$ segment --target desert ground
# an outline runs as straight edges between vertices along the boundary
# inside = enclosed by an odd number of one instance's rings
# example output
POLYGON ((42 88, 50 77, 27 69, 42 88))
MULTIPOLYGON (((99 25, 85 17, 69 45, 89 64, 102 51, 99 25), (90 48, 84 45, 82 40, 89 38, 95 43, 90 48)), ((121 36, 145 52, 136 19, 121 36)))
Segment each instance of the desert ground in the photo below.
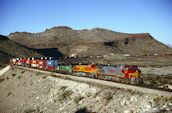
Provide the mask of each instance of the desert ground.
MULTIPOLYGON (((48 74, 44 73, 25 70, 24 69, 12 68, 14 69, 9 69, 6 73, 0 76, 0 112, 5 113, 93 113, 91 112, 98 113, 152 113, 163 112, 168 113, 172 112, 172 96, 160 96, 156 94, 151 94, 138 92, 130 90, 126 90, 118 88, 103 87, 97 85, 78 82, 60 78, 53 77, 48 74)), ((143 76, 146 75, 158 76, 160 75, 167 76, 171 76, 172 71, 170 67, 157 68, 153 67, 151 68, 142 68, 143 72, 143 76), (155 72, 153 71, 149 72, 148 70, 156 70, 155 72), (162 72, 157 74, 157 71, 162 72)))

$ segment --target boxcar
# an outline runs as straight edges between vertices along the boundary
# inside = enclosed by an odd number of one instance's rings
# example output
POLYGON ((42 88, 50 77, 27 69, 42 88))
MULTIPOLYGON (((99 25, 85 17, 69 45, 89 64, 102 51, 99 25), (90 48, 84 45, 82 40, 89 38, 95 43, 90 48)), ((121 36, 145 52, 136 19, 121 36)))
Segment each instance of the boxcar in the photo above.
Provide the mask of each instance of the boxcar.
POLYGON ((30 58, 27 58, 26 61, 26 67, 31 67, 31 62, 30 58))
POLYGON ((23 58, 21 60, 21 64, 24 68, 26 65, 26 60, 27 59, 23 58))
POLYGON ((10 58, 10 64, 13 64, 13 58, 10 58))
POLYGON ((63 73, 67 73, 71 74, 72 72, 72 66, 70 65, 58 65, 56 69, 57 72, 63 73))
POLYGON ((40 60, 33 58, 32 57, 31 63, 31 67, 37 69, 38 67, 38 61, 40 60))
POLYGON ((17 65, 20 66, 21 66, 21 58, 17 58, 17 65))
POLYGON ((15 66, 16 64, 16 58, 12 58, 14 59, 12 61, 15 66))
POLYGON ((46 60, 46 70, 51 71, 55 71, 55 70, 57 66, 57 61, 55 60, 46 60))
POLYGON ((46 68, 46 60, 42 58, 38 61, 38 68, 42 70, 45 70, 46 68))

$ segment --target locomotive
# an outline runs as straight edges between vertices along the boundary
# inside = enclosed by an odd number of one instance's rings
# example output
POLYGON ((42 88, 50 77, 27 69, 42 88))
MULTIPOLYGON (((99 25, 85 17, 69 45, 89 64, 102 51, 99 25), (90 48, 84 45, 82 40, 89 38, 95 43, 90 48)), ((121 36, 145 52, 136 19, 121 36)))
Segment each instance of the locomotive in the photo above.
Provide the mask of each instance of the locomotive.
POLYGON ((50 57, 48 59, 47 57, 43 58, 36 58, 32 57, 34 58, 11 58, 10 60, 10 64, 36 69, 43 70, 60 73, 73 75, 76 76, 80 76, 98 79, 114 81, 130 84, 141 84, 143 83, 141 71, 139 70, 137 66, 121 65, 114 66, 110 65, 99 65, 94 63, 88 64, 81 64, 83 63, 75 64, 71 64, 67 65, 63 64, 58 64, 56 60, 50 57))

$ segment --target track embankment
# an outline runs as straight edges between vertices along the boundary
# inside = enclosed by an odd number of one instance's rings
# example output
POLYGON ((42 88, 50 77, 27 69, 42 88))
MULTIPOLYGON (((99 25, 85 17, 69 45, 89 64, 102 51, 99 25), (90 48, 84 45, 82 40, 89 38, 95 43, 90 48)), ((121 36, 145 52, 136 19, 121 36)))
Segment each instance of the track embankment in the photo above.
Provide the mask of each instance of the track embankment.
POLYGON ((170 91, 166 91, 150 88, 143 87, 131 85, 119 83, 109 81, 94 79, 90 78, 82 77, 73 76, 64 74, 57 73, 46 71, 40 70, 29 68, 17 66, 15 66, 13 67, 23 69, 36 72, 45 73, 49 74, 51 76, 57 77, 59 78, 71 80, 80 82, 84 82, 92 84, 96 84, 101 86, 105 86, 115 88, 119 88, 127 90, 130 90, 138 92, 152 94, 162 96, 172 96, 172 92, 170 91))
POLYGON ((1 70, 0 71, 0 76, 1 76, 10 69, 10 65, 7 66, 1 70))

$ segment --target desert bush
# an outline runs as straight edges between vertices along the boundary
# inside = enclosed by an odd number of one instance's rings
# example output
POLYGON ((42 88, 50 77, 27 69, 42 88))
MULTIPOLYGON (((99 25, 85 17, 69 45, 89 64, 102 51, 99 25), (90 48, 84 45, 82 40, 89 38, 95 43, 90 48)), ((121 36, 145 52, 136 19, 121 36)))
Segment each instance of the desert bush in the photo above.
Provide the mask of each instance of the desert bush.
POLYGON ((40 75, 41 73, 42 72, 37 72, 36 75, 40 75))
POLYGON ((153 98, 153 101, 157 104, 155 105, 161 106, 166 102, 170 99, 169 98, 161 96, 155 96, 157 97, 153 98))
POLYGON ((102 88, 101 90, 97 91, 94 96, 94 98, 98 96, 103 90, 102 88))
POLYGON ((36 110, 30 108, 26 110, 25 109, 24 113, 32 113, 36 110))
POLYGON ((77 105, 84 97, 83 96, 79 96, 74 98, 74 101, 77 105))
POLYGON ((16 74, 12 74, 12 76, 16 76, 16 74))
POLYGON ((172 102, 172 96, 168 97, 167 96, 167 101, 172 102))
POLYGON ((65 86, 61 86, 58 92, 58 101, 63 101, 70 97, 70 96, 73 92, 70 90, 66 90, 67 87, 65 86))
POLYGON ((62 86, 58 89, 60 90, 64 90, 68 87, 66 86, 62 86))
POLYGON ((13 92, 8 92, 7 95, 7 97, 11 95, 12 93, 13 92))
POLYGON ((21 79, 21 76, 16 77, 19 79, 21 79))
POLYGON ((110 102, 113 98, 113 96, 111 92, 107 92, 106 94, 105 92, 104 99, 106 100, 106 104, 110 102))
POLYGON ((22 73, 26 72, 24 71, 20 72, 22 73))
POLYGON ((87 108, 81 108, 74 113, 96 113, 94 112, 88 111, 87 108))
POLYGON ((53 73, 51 73, 50 76, 55 77, 57 76, 53 73))
POLYGON ((86 94, 87 97, 90 97, 91 95, 90 91, 89 93, 88 91, 86 94))
POLYGON ((0 79, 0 83, 4 81, 6 79, 0 79))
POLYGON ((42 77, 43 79, 47 78, 47 76, 46 75, 42 77))

